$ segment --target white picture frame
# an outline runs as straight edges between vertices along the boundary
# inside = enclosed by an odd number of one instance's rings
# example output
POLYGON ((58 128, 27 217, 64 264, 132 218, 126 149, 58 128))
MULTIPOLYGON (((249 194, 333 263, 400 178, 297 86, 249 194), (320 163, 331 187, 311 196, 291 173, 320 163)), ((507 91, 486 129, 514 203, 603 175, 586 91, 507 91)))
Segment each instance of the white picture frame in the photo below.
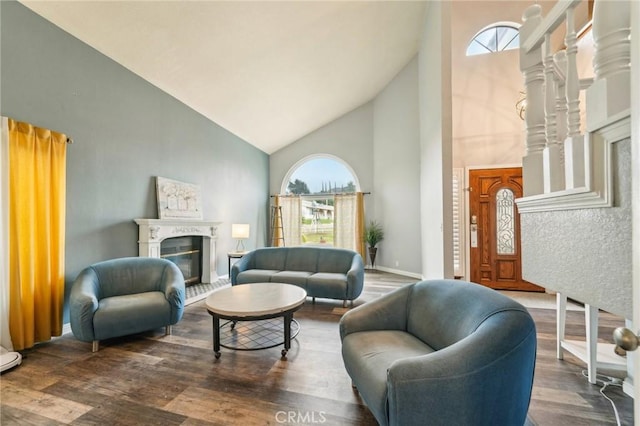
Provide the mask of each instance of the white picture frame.
POLYGON ((201 189, 199 185, 177 181, 172 179, 156 176, 156 185, 158 209, 158 219, 197 219, 202 220, 203 216, 201 200, 201 189))

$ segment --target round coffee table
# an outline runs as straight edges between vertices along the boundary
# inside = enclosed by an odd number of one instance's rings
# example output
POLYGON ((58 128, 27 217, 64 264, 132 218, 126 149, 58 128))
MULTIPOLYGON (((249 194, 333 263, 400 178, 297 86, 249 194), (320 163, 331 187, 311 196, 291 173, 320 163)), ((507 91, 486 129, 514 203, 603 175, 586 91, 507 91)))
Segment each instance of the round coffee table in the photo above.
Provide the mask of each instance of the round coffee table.
POLYGON ((281 353, 284 359, 291 345, 291 323, 293 319, 293 313, 304 304, 307 294, 305 290, 295 285, 269 282, 237 285, 217 291, 208 296, 205 303, 208 312, 213 318, 213 348, 216 359, 220 357, 220 319, 226 319, 234 321, 254 321, 280 317, 284 317, 284 348, 281 353))

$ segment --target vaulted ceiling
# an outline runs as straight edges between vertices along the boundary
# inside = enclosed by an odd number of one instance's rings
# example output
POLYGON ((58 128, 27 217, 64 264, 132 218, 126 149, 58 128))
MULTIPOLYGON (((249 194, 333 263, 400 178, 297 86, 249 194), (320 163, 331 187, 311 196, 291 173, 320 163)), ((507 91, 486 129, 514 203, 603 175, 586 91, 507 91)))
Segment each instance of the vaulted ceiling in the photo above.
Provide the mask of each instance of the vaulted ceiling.
POLYGON ((279 149, 374 98, 417 52, 427 3, 419 1, 291 1, 285 2, 255 1, 23 1, 24 5, 226 129, 267 153, 271 153, 279 149))

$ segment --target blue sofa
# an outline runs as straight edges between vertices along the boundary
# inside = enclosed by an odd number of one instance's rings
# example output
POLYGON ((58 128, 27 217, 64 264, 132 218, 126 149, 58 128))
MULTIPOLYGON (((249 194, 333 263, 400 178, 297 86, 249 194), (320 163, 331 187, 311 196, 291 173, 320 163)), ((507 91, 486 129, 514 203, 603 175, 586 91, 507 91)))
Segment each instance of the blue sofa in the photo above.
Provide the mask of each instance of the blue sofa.
POLYGON ((79 340, 93 343, 93 353, 98 350, 100 340, 138 333, 158 328, 165 327, 166 334, 170 334, 172 325, 176 324, 182 317, 184 309, 185 293, 185 284, 183 275, 175 264, 165 259, 142 257, 131 257, 109 260, 93 264, 82 271, 74 281, 70 296, 70 321, 73 334, 79 340))
POLYGON ((452 280, 432 280, 407 285, 378 299, 347 312, 340 321, 343 360, 347 371, 362 398, 380 425, 474 425, 525 425, 532 390, 536 355, 536 331, 534 322, 527 310, 517 302, 495 291, 477 284, 452 280))
POLYGON ((279 247, 259 248, 248 253, 232 266, 231 273, 231 281, 232 285, 260 282, 277 282, 297 285, 305 289, 309 297, 315 297, 343 300, 345 307, 347 301, 353 302, 362 292, 364 281, 364 266, 362 258, 357 252, 345 249, 318 247, 279 247))

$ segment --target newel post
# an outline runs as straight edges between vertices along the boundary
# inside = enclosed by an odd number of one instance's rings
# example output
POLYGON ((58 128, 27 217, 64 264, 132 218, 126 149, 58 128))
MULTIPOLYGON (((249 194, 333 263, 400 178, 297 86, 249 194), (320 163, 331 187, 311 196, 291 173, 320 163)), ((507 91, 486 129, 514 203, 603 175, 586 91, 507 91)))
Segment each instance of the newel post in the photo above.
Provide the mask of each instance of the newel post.
MULTIPOLYGON (((520 68, 524 76, 527 100, 527 105, 525 113, 526 133, 526 150, 523 159, 523 181, 524 185, 523 192, 525 197, 544 193, 543 170, 543 152, 546 144, 545 131, 544 96, 544 71, 541 47, 537 46, 527 53, 524 48, 520 47, 520 68)), ((537 5, 533 5, 526 9, 523 15, 523 24, 520 29, 520 37, 521 43, 529 37, 542 22, 541 7, 537 5)))
POLYGON ((595 54, 593 63, 595 75, 595 81, 586 92, 587 112, 587 131, 594 131, 628 114, 630 109, 630 58, 631 54, 630 29, 630 1, 596 1, 594 5, 593 18, 593 34, 595 46, 595 54))

